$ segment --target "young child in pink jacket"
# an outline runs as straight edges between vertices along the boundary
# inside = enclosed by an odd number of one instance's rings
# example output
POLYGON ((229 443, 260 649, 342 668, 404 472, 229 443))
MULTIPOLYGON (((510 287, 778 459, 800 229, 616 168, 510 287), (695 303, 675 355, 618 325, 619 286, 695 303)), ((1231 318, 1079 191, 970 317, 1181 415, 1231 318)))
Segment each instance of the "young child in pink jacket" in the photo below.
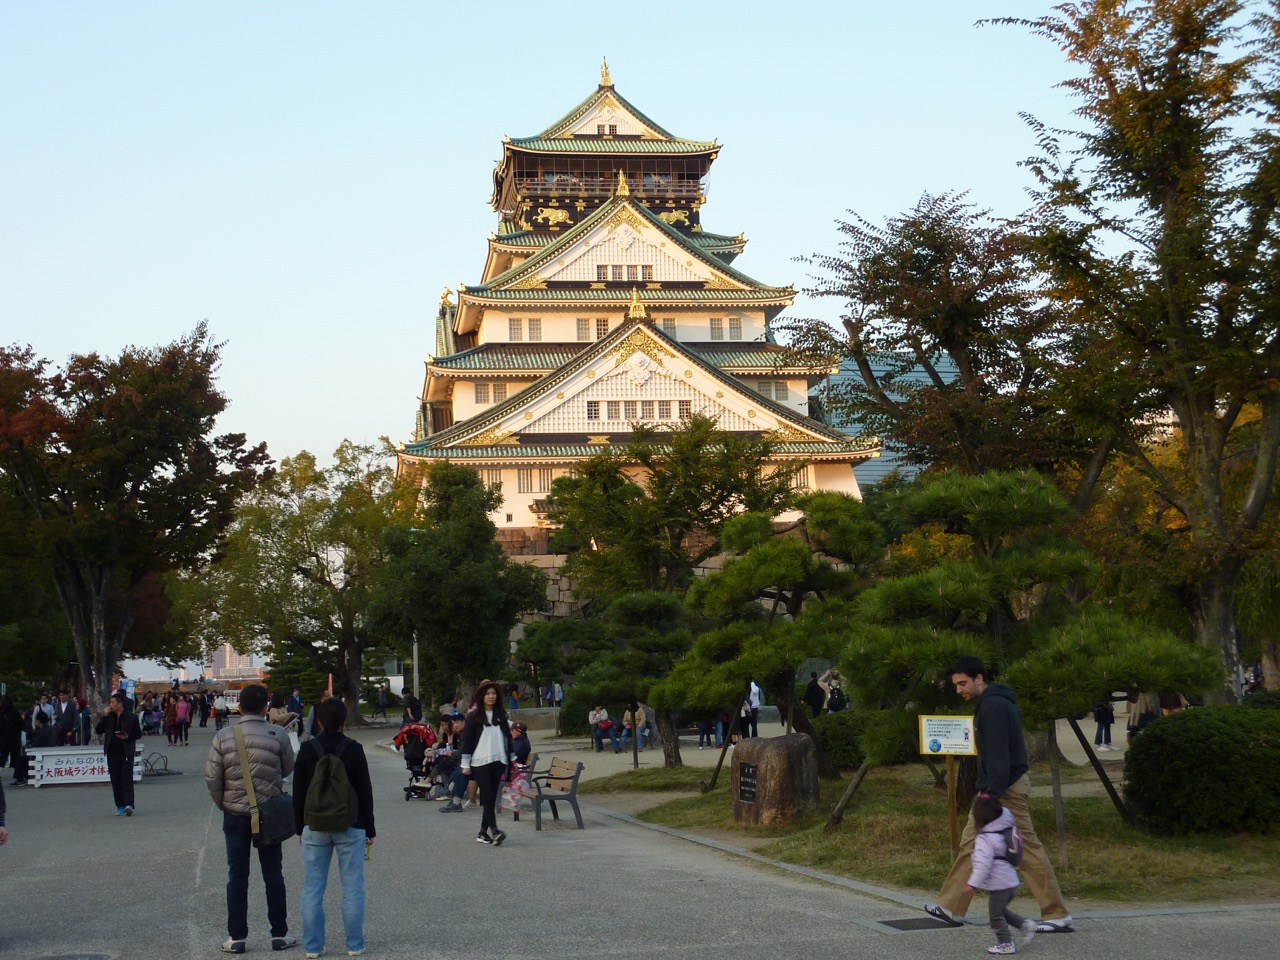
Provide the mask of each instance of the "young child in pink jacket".
POLYGON ((1020 839, 1012 814, 1002 806, 996 798, 988 794, 979 794, 972 807, 976 830, 972 859, 972 871, 968 881, 969 893, 979 890, 988 891, 988 910, 990 924, 996 934, 997 942, 986 951, 993 955, 1014 954, 1017 949, 1012 940, 1011 926, 1018 928, 1023 936, 1023 943, 1028 944, 1034 939, 1036 931, 1035 922, 1010 910, 1009 905, 1017 890, 1019 879, 1015 866, 1006 858, 1010 852, 1004 831, 1013 827, 1014 845, 1020 848, 1020 839))

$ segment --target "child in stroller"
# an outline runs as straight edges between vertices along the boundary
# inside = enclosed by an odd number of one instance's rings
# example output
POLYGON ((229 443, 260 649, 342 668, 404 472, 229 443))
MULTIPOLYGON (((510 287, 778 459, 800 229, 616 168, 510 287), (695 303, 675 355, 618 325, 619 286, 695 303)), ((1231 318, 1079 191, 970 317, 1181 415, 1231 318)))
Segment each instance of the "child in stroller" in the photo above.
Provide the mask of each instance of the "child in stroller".
POLYGON ((429 725, 419 722, 404 725, 393 740, 397 749, 403 753, 410 776, 409 785, 404 788, 406 801, 413 799, 435 799, 432 795, 432 774, 433 748, 436 742, 436 733, 429 725))
POLYGON ((162 732, 164 726, 163 717, 163 712, 159 709, 150 710, 144 709, 140 712, 141 728, 143 736, 153 735, 157 735, 162 732))

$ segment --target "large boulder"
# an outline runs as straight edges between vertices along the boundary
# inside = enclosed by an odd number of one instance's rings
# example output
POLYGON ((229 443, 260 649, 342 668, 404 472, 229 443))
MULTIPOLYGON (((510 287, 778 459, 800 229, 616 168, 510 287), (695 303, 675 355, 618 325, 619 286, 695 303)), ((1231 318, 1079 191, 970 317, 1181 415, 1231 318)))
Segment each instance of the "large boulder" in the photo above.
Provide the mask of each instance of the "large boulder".
POLYGON ((735 821, 765 826, 789 824, 799 815, 817 812, 819 802, 819 783, 815 744, 808 735, 796 733, 772 738, 750 738, 739 742, 734 749, 731 780, 731 788, 735 821))

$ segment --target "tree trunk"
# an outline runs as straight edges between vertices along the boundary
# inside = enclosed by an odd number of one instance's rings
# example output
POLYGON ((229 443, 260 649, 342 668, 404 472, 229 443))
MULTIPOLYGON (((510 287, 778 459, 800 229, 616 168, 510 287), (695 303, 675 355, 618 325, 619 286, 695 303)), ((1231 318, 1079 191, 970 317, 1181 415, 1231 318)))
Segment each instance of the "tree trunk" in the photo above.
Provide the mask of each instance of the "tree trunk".
POLYGON ((1260 660, 1263 672, 1263 689, 1270 691, 1280 690, 1280 652, 1275 641, 1269 638, 1262 638, 1260 642, 1260 660))
POLYGON ((1238 640, 1234 609, 1234 589, 1240 565, 1224 563, 1199 587, 1198 608, 1196 618, 1197 640, 1218 653, 1227 683, 1206 692, 1206 704, 1236 703, 1240 697, 1235 687, 1238 658, 1238 640))
POLYGON ((683 767, 674 717, 671 709, 655 709, 655 714, 664 757, 664 765, 668 768, 674 768, 683 767))
POLYGON ((1065 823, 1065 814, 1061 789, 1061 758, 1057 742, 1056 721, 1050 721, 1048 732, 1050 765, 1056 830, 1059 852, 1059 870, 1070 870, 1069 863, 1065 823))
POLYGON ((835 829, 841 822, 845 810, 868 773, 870 766, 869 761, 864 761, 858 770, 839 801, 833 809, 824 827, 824 832, 829 832, 835 829))
POLYGON ((360 713, 360 684, 363 647, 361 643, 348 641, 344 655, 345 676, 341 678, 343 699, 347 709, 348 718, 347 724, 351 726, 361 725, 365 722, 360 713))

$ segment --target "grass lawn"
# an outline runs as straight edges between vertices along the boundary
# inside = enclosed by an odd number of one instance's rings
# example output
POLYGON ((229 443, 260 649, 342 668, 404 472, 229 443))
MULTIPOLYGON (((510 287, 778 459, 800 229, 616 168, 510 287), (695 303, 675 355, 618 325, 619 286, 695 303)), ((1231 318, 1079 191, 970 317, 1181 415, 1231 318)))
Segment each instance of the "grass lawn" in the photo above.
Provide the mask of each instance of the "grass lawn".
MULTIPOLYGON (((802 818, 789 828, 753 828, 733 822, 727 765, 713 793, 670 800, 639 814, 640 819, 685 830, 769 841, 752 847, 763 856, 868 882, 916 891, 923 897, 937 890, 950 864, 946 794, 932 786, 932 777, 922 764, 872 770, 846 812, 841 827, 831 835, 823 832, 826 812, 836 803, 849 781, 822 784, 822 814, 802 818)), ((1068 903, 1086 901, 1097 910, 1125 904, 1237 902, 1280 900, 1280 833, 1223 837, 1158 838, 1126 828, 1106 795, 1069 797, 1064 800, 1070 869, 1062 869, 1054 829, 1052 799, 1032 798, 1031 809, 1037 830, 1049 850, 1068 903)), ((583 793, 692 791, 711 776, 708 769, 630 771, 582 785, 583 793)), ((1064 783, 1097 782, 1092 770, 1064 767, 1064 783)), ((1033 784, 1048 786, 1048 767, 1032 769, 1033 784)))

